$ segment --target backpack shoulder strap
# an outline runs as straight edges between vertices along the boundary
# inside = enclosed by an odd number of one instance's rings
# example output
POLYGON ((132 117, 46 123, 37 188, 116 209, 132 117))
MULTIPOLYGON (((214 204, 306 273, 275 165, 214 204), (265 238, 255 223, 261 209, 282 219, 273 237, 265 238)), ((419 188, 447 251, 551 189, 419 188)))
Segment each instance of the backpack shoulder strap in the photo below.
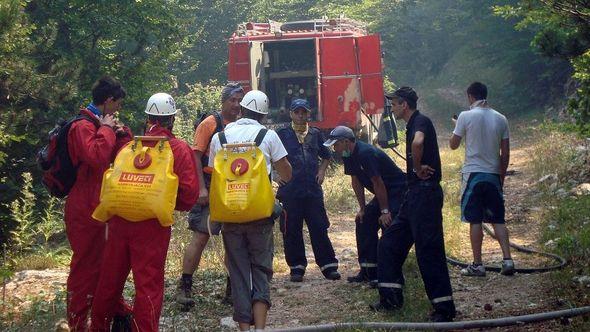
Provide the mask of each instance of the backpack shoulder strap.
MULTIPOLYGON (((212 111, 214 112, 211 114, 214 118, 216 122, 216 126, 215 131, 209 138, 208 145, 210 145, 212 139, 214 134, 219 132, 219 133, 223 132, 224 128, 220 112, 216 111, 212 111)), ((225 143, 221 143, 224 144, 228 143, 227 142, 226 140, 225 143)), ((220 136, 220 143, 221 141, 221 134, 220 136)), ((223 138, 225 139, 225 135, 223 138)))
POLYGON ((221 145, 227 144, 227 140, 224 132, 222 131, 220 131, 218 135, 219 135, 219 140, 221 145))
POLYGON ((88 116, 87 114, 82 113, 80 114, 79 114, 70 121, 72 123, 76 122, 83 119, 87 120, 91 122, 95 125, 96 128, 100 127, 100 122, 97 118, 93 116, 93 117, 88 116))
POLYGON ((221 114, 217 111, 214 111, 213 115, 216 121, 216 132, 224 131, 223 130, 224 128, 221 114))
POLYGON ((258 133, 255 139, 256 146, 260 146, 265 136, 268 131, 266 128, 262 128, 258 133))

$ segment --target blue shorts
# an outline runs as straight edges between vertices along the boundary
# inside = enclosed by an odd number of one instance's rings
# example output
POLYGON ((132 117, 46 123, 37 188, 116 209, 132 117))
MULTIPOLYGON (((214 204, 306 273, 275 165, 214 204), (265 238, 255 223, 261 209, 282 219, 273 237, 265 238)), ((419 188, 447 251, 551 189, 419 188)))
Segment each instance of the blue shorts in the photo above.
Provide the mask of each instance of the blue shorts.
POLYGON ((501 224, 505 223, 505 208, 502 188, 499 175, 490 173, 472 173, 468 174, 464 174, 464 189, 462 194, 461 203, 462 221, 474 224, 480 224, 483 222, 497 224, 501 224))

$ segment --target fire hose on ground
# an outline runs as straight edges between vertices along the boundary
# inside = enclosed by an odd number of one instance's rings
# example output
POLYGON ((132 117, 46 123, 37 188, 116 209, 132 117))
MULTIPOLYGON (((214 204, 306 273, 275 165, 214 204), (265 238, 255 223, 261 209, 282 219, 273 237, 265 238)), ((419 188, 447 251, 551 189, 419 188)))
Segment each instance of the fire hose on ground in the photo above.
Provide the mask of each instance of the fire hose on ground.
MULTIPOLYGON (((472 320, 440 323, 422 322, 391 322, 393 323, 377 322, 339 323, 290 328, 274 329, 270 331, 278 332, 287 331, 291 332, 316 331, 335 331, 357 329, 380 330, 388 331, 393 330, 457 330, 483 328, 490 328, 520 325, 558 319, 569 318, 582 315, 586 315, 590 313, 590 305, 585 307, 575 308, 546 312, 517 316, 510 316, 492 319, 472 320)), ((557 255, 527 248, 510 242, 510 246, 519 251, 532 254, 537 254, 555 259, 558 263, 546 267, 524 268, 518 268, 514 271, 521 273, 539 273, 561 268, 567 263, 565 259, 557 255)), ((447 262, 453 265, 462 267, 466 267, 468 264, 449 257, 447 257, 447 262)), ((502 268, 495 266, 485 266, 486 270, 499 272, 502 268)), ((486 232, 496 240, 495 234, 488 226, 483 225, 486 232)))
MULTIPOLYGON (((355 329, 382 330, 457 330, 468 329, 501 327, 540 322, 549 320, 569 318, 590 313, 590 305, 585 307, 575 308, 546 312, 517 316, 512 316, 490 319, 449 322, 442 323, 420 322, 391 322, 393 323, 377 322, 338 323, 290 328, 283 328, 270 330, 277 332, 287 331, 291 332, 316 331, 335 331, 355 329)), ((518 268, 514 270, 519 273, 536 273, 545 272, 561 268, 568 262, 565 259, 557 255, 528 248, 510 242, 510 246, 515 249, 525 253, 536 254, 554 259, 558 262, 552 266, 529 268, 518 268)), ((449 257, 447 257, 447 263, 465 268, 468 264, 449 257)), ((486 225, 483 225, 484 229, 492 238, 496 239, 495 233, 486 225)), ((486 270, 499 272, 502 268, 495 266, 485 266, 486 270)))
POLYGON ((590 306, 576 308, 518 316, 514 316, 491 319, 436 323, 396 322, 389 323, 381 322, 336 323, 302 327, 274 329, 270 330, 276 332, 298 332, 333 331, 357 329, 372 330, 383 330, 387 331, 394 330, 453 330, 500 327, 539 322, 561 318, 569 318, 590 313, 590 306))

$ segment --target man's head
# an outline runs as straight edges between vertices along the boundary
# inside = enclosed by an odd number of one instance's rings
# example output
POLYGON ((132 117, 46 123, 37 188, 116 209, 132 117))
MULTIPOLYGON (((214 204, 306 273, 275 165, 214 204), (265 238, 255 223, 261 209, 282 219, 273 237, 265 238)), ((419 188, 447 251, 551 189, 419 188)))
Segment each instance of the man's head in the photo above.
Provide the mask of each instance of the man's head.
POLYGON ((299 125, 305 125, 308 121, 309 116, 311 112, 311 108, 307 100, 303 99, 294 99, 290 106, 290 116, 294 124, 299 125))
POLYGON ((240 104, 242 113, 242 117, 257 120, 255 121, 261 122, 262 120, 268 113, 269 102, 266 94, 261 91, 257 90, 252 90, 245 94, 240 104))
POLYGON ((470 104, 472 104, 476 101, 481 100, 486 100, 487 98, 487 86, 482 83, 478 82, 474 82, 468 87, 467 92, 468 97, 470 104))
POLYGON ((385 94, 386 98, 390 99, 392 103, 392 112, 396 119, 406 119, 408 114, 410 114, 416 110, 418 97, 417 93, 410 87, 402 87, 386 95, 385 94))
POLYGON ((244 96, 244 92, 243 88, 239 83, 235 82, 228 82, 223 88, 221 93, 222 113, 225 117, 231 120, 235 120, 239 116, 240 112, 240 103, 244 96))
POLYGON ((101 109, 104 115, 112 114, 120 110, 122 101, 126 97, 126 92, 119 81, 109 76, 105 76, 94 82, 92 89, 92 94, 93 104, 100 109, 101 109))
POLYGON ((349 127, 343 126, 338 126, 330 132, 329 137, 324 143, 324 146, 329 147, 333 147, 334 151, 339 155, 343 157, 349 157, 354 149, 356 138, 353 131, 349 127))
POLYGON ((165 93, 156 93, 150 97, 148 101, 146 106, 145 113, 148 114, 148 119, 149 123, 154 124, 159 124, 160 126, 169 128, 171 131, 177 111, 175 102, 173 98, 169 94, 165 93))

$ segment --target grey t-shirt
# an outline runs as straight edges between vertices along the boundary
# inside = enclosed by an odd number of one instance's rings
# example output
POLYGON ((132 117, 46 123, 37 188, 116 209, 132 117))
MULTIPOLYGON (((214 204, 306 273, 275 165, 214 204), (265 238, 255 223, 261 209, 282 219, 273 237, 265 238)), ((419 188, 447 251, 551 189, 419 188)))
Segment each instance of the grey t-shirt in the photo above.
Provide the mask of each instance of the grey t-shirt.
POLYGON ((462 112, 459 116, 453 133, 465 139, 465 159, 462 171, 464 173, 482 172, 500 174, 500 145, 502 140, 509 138, 508 122, 505 116, 490 108, 476 107, 470 110, 462 112))

